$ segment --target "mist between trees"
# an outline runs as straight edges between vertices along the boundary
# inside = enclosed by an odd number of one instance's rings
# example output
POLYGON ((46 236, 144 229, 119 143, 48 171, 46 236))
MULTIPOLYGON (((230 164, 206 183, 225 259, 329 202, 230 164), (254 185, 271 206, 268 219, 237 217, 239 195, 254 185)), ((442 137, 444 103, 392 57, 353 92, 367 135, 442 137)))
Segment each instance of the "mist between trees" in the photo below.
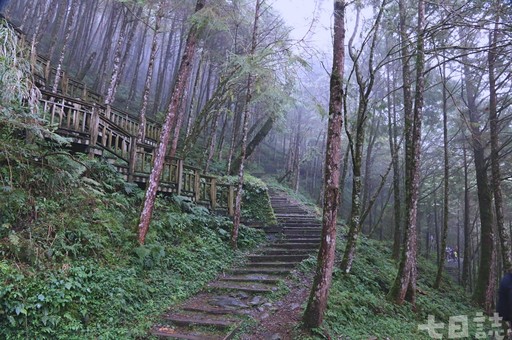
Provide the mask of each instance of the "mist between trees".
MULTIPOLYGON (((382 0, 342 4, 357 24, 346 32, 343 78, 341 87, 343 124, 339 170, 339 216, 348 223, 350 243, 343 257, 342 270, 349 272, 356 252, 357 236, 363 233, 375 238, 394 240, 394 258, 401 259, 401 270, 390 296, 400 304, 405 298, 414 302, 416 254, 437 260, 440 274, 449 260, 459 268, 459 280, 473 295, 476 302, 489 311, 493 309, 495 283, 505 269, 511 269, 510 241, 512 218, 508 197, 511 193, 511 105, 512 5, 502 1, 441 1, 435 2, 382 0), (445 249, 456 249, 458 257, 449 257, 445 249), (361 19, 359 12, 370 13, 361 19)), ((142 111, 150 118, 163 121, 175 85, 191 26, 197 30, 197 42, 172 132, 171 151, 209 172, 220 174, 238 174, 247 158, 246 168, 254 174, 271 174, 322 204, 328 117, 333 114, 329 107, 329 82, 331 61, 323 61, 306 42, 290 39, 290 30, 268 1, 208 1, 204 9, 194 14, 194 1, 106 1, 94 0, 24 1, 9 2, 5 10, 6 16, 19 26, 36 45, 37 51, 65 70, 68 76, 84 82, 105 96, 106 103, 123 109, 137 117, 142 111)))

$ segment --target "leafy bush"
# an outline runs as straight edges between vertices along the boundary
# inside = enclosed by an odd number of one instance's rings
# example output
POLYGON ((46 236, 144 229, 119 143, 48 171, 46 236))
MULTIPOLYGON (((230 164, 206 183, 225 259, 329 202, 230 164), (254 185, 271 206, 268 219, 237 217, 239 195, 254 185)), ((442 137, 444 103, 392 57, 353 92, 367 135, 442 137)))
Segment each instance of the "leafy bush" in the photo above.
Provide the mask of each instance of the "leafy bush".
MULTIPOLYGON (((268 189, 265 183, 262 180, 247 174, 244 177, 243 193, 242 200, 242 218, 247 221, 258 221, 268 225, 273 225, 277 224, 277 221, 273 211, 268 193, 268 189)), ((232 176, 228 176, 220 179, 221 182, 226 184, 237 185, 238 181, 238 177, 232 176)))
MULTIPOLYGON (((111 339, 144 337, 155 318, 171 304, 192 294, 233 262, 238 255, 227 245, 232 224, 229 219, 210 215, 207 210, 192 206, 185 207, 178 197, 158 197, 145 246, 139 246, 136 240, 136 222, 144 194, 136 185, 125 182, 111 165, 67 152, 50 140, 62 141, 47 128, 35 103, 38 93, 31 79, 27 51, 19 50, 16 34, 7 26, 0 24, 0 131, 0 339, 75 339, 94 338, 111 339)), ((264 239, 262 233, 249 228, 240 228, 240 248, 256 245, 264 239)))
MULTIPOLYGON (((476 324, 470 321, 480 310, 470 303, 470 299, 461 288, 449 278, 445 276, 443 291, 439 291, 432 288, 436 272, 436 266, 423 258, 419 259, 419 273, 417 301, 417 310, 413 311, 409 303, 399 306, 387 300, 386 296, 395 277, 397 270, 395 262, 391 260, 390 244, 361 237, 359 244, 357 256, 350 274, 345 274, 335 267, 328 303, 328 307, 321 330, 316 330, 317 334, 323 337, 327 335, 332 338, 355 339, 367 339, 375 337, 386 339, 431 339, 427 331, 417 329, 419 325, 423 325, 427 323, 428 314, 434 316, 436 323, 444 322, 447 326, 451 316, 466 315, 469 320, 469 334, 476 334, 476 324)), ((312 270, 316 264, 316 259, 312 258, 302 263, 301 270, 312 270)), ((344 248, 344 240, 340 237, 337 244, 337 253, 342 255, 344 248)), ((443 330, 437 330, 446 336, 448 326, 443 330)))
MULTIPOLYGON (((69 174, 71 187, 55 187, 56 191, 46 193, 33 185, 32 189, 39 194, 33 196, 38 210, 37 218, 23 224, 14 218, 1 229, 0 252, 4 259, 0 264, 0 338, 18 339, 25 338, 51 339, 88 338, 124 338, 144 335, 154 317, 163 312, 169 305, 194 293, 235 260, 237 254, 232 251, 228 241, 232 223, 228 218, 210 215, 205 209, 192 209, 191 213, 183 213, 178 198, 158 197, 155 212, 145 246, 137 246, 134 227, 142 195, 139 189, 134 189, 129 196, 118 174, 109 170, 109 166, 89 159, 85 164, 87 170, 75 172, 76 178, 69 174)), ((264 239, 261 232, 247 228, 240 228, 240 247, 253 246, 264 239)), ((41 180, 40 185, 44 187, 49 184, 41 180)), ((25 201, 20 199, 21 210, 25 201)))

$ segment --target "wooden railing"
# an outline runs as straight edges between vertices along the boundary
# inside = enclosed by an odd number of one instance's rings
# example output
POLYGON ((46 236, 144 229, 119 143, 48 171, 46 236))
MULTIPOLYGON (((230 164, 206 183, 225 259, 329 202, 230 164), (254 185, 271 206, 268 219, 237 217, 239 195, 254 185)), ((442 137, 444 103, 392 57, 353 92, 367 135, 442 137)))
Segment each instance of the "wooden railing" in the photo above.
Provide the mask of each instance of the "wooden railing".
MULTIPOLYGON (((76 145, 81 145, 91 156, 98 155, 110 157, 118 170, 126 179, 142 185, 147 182, 152 168, 155 149, 158 143, 161 131, 161 125, 150 119, 146 120, 143 144, 136 143, 139 126, 139 121, 128 113, 104 103, 103 97, 87 87, 84 83, 76 81, 63 72, 60 79, 57 93, 51 92, 56 73, 49 60, 41 56, 36 56, 33 61, 34 79, 42 94, 40 101, 45 117, 58 133, 68 138, 76 145)), ((190 197, 196 203, 206 205, 215 210, 225 210, 229 215, 233 215, 235 188, 231 185, 219 183, 218 177, 202 174, 201 169, 186 165, 180 158, 165 159, 164 167, 161 175, 159 191, 168 192, 190 197)))

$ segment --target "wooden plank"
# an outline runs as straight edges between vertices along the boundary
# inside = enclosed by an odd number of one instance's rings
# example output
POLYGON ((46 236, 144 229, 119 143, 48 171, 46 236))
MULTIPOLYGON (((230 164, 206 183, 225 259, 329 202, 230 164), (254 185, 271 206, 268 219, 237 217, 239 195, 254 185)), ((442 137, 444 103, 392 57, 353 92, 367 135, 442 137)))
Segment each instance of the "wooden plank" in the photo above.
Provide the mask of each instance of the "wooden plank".
POLYGON ((228 213, 230 216, 234 216, 234 189, 233 185, 229 185, 228 198, 227 207, 228 205, 228 213))
POLYGON ((181 195, 181 194, 183 187, 184 174, 183 173, 183 160, 179 159, 178 158, 177 165, 177 173, 178 171, 177 178, 177 195, 181 195))
POLYGON ((210 195, 210 200, 211 208, 214 209, 217 207, 217 188, 216 184, 217 182, 216 178, 211 178, 210 195))
POLYGON ((200 188, 201 181, 200 174, 199 170, 195 170, 194 173, 194 192, 195 202, 199 202, 201 197, 201 186, 200 188))

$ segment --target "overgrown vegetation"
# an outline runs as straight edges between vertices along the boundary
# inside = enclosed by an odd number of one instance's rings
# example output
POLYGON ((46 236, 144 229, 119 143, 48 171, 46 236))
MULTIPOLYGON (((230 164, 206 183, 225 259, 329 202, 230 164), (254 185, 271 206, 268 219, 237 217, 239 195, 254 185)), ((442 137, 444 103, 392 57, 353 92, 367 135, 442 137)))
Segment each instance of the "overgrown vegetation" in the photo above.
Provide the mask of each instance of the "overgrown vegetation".
MULTIPOLYGON (((410 304, 397 305, 387 300, 386 296, 396 274, 397 269, 395 262, 391 260, 391 244, 369 239, 363 236, 358 244, 358 254, 350 274, 344 274, 339 268, 339 263, 336 264, 328 302, 328 307, 322 328, 314 331, 315 338, 369 339, 375 337, 382 339, 432 339, 427 331, 418 329, 418 325, 427 325, 429 315, 434 317, 435 323, 444 323, 444 328, 434 330, 447 338, 450 317, 466 316, 468 321, 468 335, 473 336, 479 331, 487 332, 500 329, 491 327, 492 323, 487 317, 485 322, 478 323, 473 320, 482 310, 472 304, 469 297, 453 279, 446 277, 440 291, 432 288, 437 268, 433 263, 421 258, 418 269, 419 273, 417 310, 413 311, 410 304), (478 329, 479 324, 482 328, 478 329)), ((301 264, 301 270, 311 272, 316 264, 316 258, 312 257, 301 264)), ((342 254, 345 244, 342 237, 338 237, 337 253, 342 254)), ((461 334, 462 328, 454 328, 455 334, 461 334)), ((454 325, 463 326, 458 320, 454 325)))
MULTIPOLYGON (((14 31, 0 25, 2 50, 0 74, 2 90, 12 88, 12 92, 3 92, 1 97, 0 140, 0 339, 34 339, 133 338, 146 335, 155 318, 171 304, 192 294, 238 258, 227 244, 232 223, 228 218, 211 215, 205 208, 195 206, 180 197, 161 197, 157 199, 154 217, 145 246, 138 246, 136 239, 136 220, 143 195, 142 190, 123 180, 112 166, 101 161, 70 153, 50 138, 58 139, 45 124, 37 107, 32 107, 32 96, 37 94, 29 75, 30 68, 26 51, 19 51, 14 31), (18 87, 9 87, 13 81, 18 87)), ((238 245, 243 249, 261 242, 263 235, 259 232, 242 226, 238 245)))
MULTIPOLYGON (((61 167, 58 173, 53 167, 28 166, 24 169, 13 168, 15 189, 1 197, 0 210, 13 213, 2 215, 0 253, 4 259, 0 266, 0 337, 13 338, 62 338, 103 336, 116 338, 143 335, 148 330, 150 316, 156 316, 174 301, 182 299, 196 291, 222 269, 230 265, 236 256, 227 244, 231 223, 227 218, 210 215, 205 208, 188 206, 177 198, 159 198, 154 218, 145 246, 137 248, 135 223, 139 206, 143 195, 142 191, 122 181, 110 165, 93 160, 83 160, 75 166, 68 155, 59 155, 48 160, 64 165, 67 158, 69 168, 61 167), (41 173, 37 180, 22 183, 20 177, 31 178, 37 172, 41 173), (182 213, 182 208, 192 213, 182 213)), ((252 246, 261 240, 261 234, 249 228, 241 228, 240 247, 252 246)))
MULTIPOLYGON (((275 225, 277 221, 270 203, 270 199, 268 193, 268 187, 263 181, 253 176, 246 174, 244 178, 244 190, 242 200, 242 214, 244 221, 250 222, 255 221, 267 225, 275 225)), ((226 176, 221 179, 222 183, 235 185, 238 181, 238 177, 234 176, 226 176)))

